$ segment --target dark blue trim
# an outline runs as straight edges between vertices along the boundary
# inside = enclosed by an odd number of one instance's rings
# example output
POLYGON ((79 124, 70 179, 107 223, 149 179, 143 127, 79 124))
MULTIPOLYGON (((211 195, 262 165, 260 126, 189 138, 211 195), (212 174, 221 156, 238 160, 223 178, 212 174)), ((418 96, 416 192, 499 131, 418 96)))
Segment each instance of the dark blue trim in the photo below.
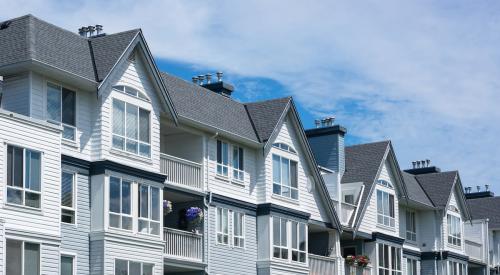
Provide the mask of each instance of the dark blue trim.
POLYGON ((166 175, 147 171, 133 167, 121 164, 112 161, 106 160, 102 160, 104 161, 91 162, 90 175, 97 175, 104 174, 106 170, 109 170, 129 175, 149 180, 160 183, 164 183, 167 177, 166 175))
POLYGON ((311 224, 317 225, 323 227, 333 229, 335 229, 331 223, 326 223, 321 221, 310 219, 309 222, 311 224))
POLYGON ((308 138, 313 137, 328 135, 340 134, 341 136, 345 135, 347 131, 345 127, 338 125, 335 125, 331 126, 318 128, 314 128, 305 130, 305 133, 308 138))
POLYGON ((247 202, 242 201, 232 198, 224 196, 217 194, 212 194, 212 201, 216 203, 220 203, 240 208, 255 212, 257 211, 257 206, 258 205, 247 202))
POLYGON ((88 170, 90 169, 91 163, 91 162, 81 159, 66 155, 61 155, 61 163, 67 165, 83 169, 88 170))
POLYGON ((414 257, 421 258, 421 252, 405 249, 403 249, 403 256, 407 255, 408 256, 412 256, 414 257))
POLYGON ((273 213, 277 213, 286 215, 294 217, 305 220, 309 220, 310 216, 310 214, 306 212, 296 210, 270 203, 264 203, 266 204, 261 204, 257 205, 257 216, 269 215, 273 213))
POLYGON ((378 232, 374 232, 373 234, 372 232, 372 237, 371 241, 376 242, 377 240, 381 240, 393 243, 399 245, 403 245, 405 239, 398 237, 385 234, 378 232))
POLYGON ((191 192, 188 190, 182 190, 175 188, 173 188, 167 185, 165 185, 163 189, 169 193, 176 193, 188 196, 197 196, 202 198, 206 195, 198 192, 191 192))
POLYGON ((424 260, 445 260, 449 258, 451 259, 462 260, 460 261, 468 262, 469 258, 468 256, 458 254, 453 252, 447 251, 443 251, 442 254, 442 258, 440 252, 422 252, 421 255, 421 259, 424 260))

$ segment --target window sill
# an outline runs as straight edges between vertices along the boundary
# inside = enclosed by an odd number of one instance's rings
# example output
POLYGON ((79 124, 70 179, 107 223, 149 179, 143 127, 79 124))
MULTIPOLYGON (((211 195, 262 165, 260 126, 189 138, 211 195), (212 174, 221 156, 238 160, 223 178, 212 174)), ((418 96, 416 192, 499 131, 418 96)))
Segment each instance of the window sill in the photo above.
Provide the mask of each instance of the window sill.
POLYGON ((153 163, 151 158, 144 157, 134 154, 112 148, 110 151, 112 154, 129 158, 142 162, 149 164, 151 164, 153 163))
POLYGON ((73 141, 65 139, 61 139, 61 144, 72 148, 75 149, 79 149, 79 146, 77 142, 75 141, 73 141))
POLYGON ((43 214, 43 212, 41 208, 35 208, 27 206, 9 203, 7 203, 4 205, 4 209, 17 211, 21 211, 26 213, 35 214, 39 214, 37 215, 43 214))
POLYGON ((447 243, 448 246, 454 249, 461 250, 462 250, 462 246, 454 245, 456 244, 447 243))
POLYGON ((279 195, 273 193, 271 197, 273 199, 281 200, 282 201, 293 204, 298 205, 299 205, 299 200, 297 199, 288 198, 283 196, 279 195))
POLYGON ((245 186, 245 185, 244 181, 239 180, 235 179, 231 180, 232 185, 233 184, 244 188, 245 186))
POLYGON ((378 228, 394 232, 396 231, 395 225, 394 227, 388 226, 382 224, 378 224, 377 222, 377 228, 378 228))
POLYGON ((226 182, 229 182, 230 181, 229 177, 223 175, 217 174, 215 175, 215 179, 226 182))

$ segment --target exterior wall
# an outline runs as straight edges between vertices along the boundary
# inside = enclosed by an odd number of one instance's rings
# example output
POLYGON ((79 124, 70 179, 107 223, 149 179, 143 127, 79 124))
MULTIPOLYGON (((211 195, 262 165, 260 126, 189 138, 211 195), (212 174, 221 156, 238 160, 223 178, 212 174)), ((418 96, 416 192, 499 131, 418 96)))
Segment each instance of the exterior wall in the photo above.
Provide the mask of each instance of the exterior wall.
POLYGON ((90 185, 88 171, 67 165, 63 165, 63 170, 69 172, 76 173, 76 224, 71 224, 61 223, 61 233, 62 237, 61 244, 61 251, 64 253, 70 253, 76 255, 76 264, 79 274, 90 274, 89 263, 90 246, 89 242, 90 222, 90 185))
POLYGON ((439 212, 428 210, 430 211, 422 211, 418 212, 421 222, 417 224, 418 230, 422 233, 416 238, 420 238, 420 247, 422 251, 433 251, 439 249, 440 241, 441 224, 442 220, 441 218, 442 216, 441 212, 439 212))
POLYGON ((104 253, 105 255, 104 246, 104 240, 91 240, 90 243, 90 259, 89 263, 90 267, 90 275, 100 275, 104 274, 104 253))
POLYGON ((375 232, 379 232, 390 235, 399 235, 399 203, 396 184, 397 184, 394 177, 389 169, 388 170, 389 164, 387 160, 383 166, 378 179, 386 180, 394 186, 395 190, 390 189, 379 185, 375 185, 374 189, 369 199, 369 203, 363 216, 359 231, 368 233, 375 232), (392 194, 395 194, 394 198, 395 212, 395 225, 394 229, 382 225, 378 225, 377 220, 377 190, 382 190, 392 194))
POLYGON ((2 107, 6 110, 27 116, 31 115, 30 114, 30 73, 22 73, 22 74, 10 76, 4 76, 3 85, 2 107))
POLYGON ((344 136, 339 134, 330 134, 321 136, 307 137, 313 151, 318 164, 329 169, 337 172, 342 175, 345 170, 345 153, 344 136))
POLYGON ((220 203, 215 203, 209 207, 208 218, 208 232, 207 237, 209 244, 210 255, 208 261, 208 270, 209 274, 225 274, 229 271, 233 274, 257 274, 255 262, 257 258, 257 220, 255 211, 248 210, 220 203), (216 233, 216 211, 217 207, 222 207, 230 210, 230 215, 232 215, 232 211, 236 211, 245 213, 245 248, 233 247, 232 242, 233 223, 232 217, 229 220, 229 236, 230 240, 229 245, 217 244, 216 233))
POLYGON ((436 275, 437 262, 434 260, 423 260, 421 263, 421 274, 424 275, 436 275))

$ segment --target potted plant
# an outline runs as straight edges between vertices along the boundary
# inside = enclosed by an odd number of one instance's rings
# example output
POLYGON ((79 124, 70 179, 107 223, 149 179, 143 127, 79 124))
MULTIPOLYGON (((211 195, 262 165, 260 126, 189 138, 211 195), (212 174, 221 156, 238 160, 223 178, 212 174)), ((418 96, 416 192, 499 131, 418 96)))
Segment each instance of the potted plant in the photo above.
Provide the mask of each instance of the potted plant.
POLYGON ((201 208, 197 207, 190 207, 186 212, 186 218, 192 227, 194 232, 198 233, 198 227, 201 223, 203 219, 204 216, 203 211, 201 208))
POLYGON ((364 255, 360 255, 362 256, 357 256, 356 258, 357 266, 363 267, 363 268, 367 266, 370 262, 369 257, 364 255))
POLYGON ((163 202, 164 214, 166 215, 172 212, 173 208, 172 207, 172 202, 167 200, 163 200, 163 202))

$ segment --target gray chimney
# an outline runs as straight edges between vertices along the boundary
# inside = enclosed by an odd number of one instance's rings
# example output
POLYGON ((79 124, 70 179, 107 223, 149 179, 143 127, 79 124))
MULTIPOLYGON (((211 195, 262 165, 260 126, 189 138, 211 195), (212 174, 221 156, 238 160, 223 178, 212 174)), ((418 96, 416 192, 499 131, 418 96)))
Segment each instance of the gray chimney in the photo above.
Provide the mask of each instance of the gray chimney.
POLYGON ((230 98, 235 88, 231 85, 222 81, 223 72, 217 72, 216 74, 217 78, 217 82, 212 82, 211 79, 212 74, 206 74, 207 82, 202 84, 199 85, 201 85, 205 88, 222 95, 230 98))

